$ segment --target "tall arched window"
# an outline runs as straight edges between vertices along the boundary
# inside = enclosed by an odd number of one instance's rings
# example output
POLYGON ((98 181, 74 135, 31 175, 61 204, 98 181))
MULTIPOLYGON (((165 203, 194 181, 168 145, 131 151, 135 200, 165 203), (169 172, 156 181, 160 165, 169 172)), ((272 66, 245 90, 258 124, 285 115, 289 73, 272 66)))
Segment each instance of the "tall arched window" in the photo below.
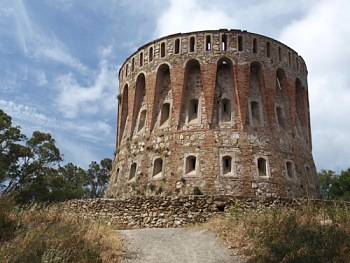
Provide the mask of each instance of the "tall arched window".
POLYGON ((153 52, 153 47, 150 47, 149 50, 149 55, 148 53, 149 57, 149 62, 152 62, 153 60, 154 50, 153 52))
POLYGON ((238 38, 238 51, 243 51, 243 36, 239 35, 238 38))
POLYGON ((163 41, 161 44, 161 56, 162 58, 165 57, 166 50, 165 49, 165 44, 163 41))
POLYGON ((189 50, 190 52, 194 52, 195 50, 195 37, 191 36, 193 37, 190 37, 190 45, 189 50))
POLYGON ((253 40, 253 53, 256 53, 254 54, 258 53, 258 47, 257 40, 255 37, 253 40))
POLYGON ((162 158, 157 158, 154 160, 153 167, 152 178, 154 179, 161 178, 163 175, 163 162, 162 158))
POLYGON ((206 36, 205 45, 205 49, 206 51, 210 51, 211 49, 211 36, 209 35, 206 36))
POLYGON ((180 39, 176 38, 178 39, 175 39, 174 48, 174 54, 179 54, 180 52, 180 39))
POLYGON ((269 41, 267 41, 266 44, 266 55, 267 57, 271 57, 271 45, 269 41))
POLYGON ((264 126, 264 116, 262 94, 265 94, 262 92, 263 84, 262 67, 260 63, 256 62, 252 62, 250 68, 249 93, 248 102, 248 109, 247 113, 246 124, 255 127, 260 127, 264 126))
POLYGON ((137 76, 136 84, 134 102, 133 118, 132 123, 132 129, 135 133, 139 132, 142 128, 140 129, 136 127, 144 127, 145 125, 145 120, 142 119, 145 118, 146 114, 147 105, 146 104, 146 88, 145 77, 143 73, 142 73, 137 76), (141 112, 141 111, 146 111, 142 113, 141 112))

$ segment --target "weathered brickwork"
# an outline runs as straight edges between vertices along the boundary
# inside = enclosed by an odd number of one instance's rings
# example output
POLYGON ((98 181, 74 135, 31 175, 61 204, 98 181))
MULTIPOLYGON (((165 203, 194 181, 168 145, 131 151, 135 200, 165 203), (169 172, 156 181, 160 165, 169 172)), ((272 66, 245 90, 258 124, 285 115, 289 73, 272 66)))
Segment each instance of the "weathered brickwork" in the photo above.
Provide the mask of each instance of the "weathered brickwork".
POLYGON ((119 73, 118 120, 116 153, 106 197, 126 197, 139 195, 184 196, 199 192, 209 195, 260 196, 267 197, 319 197, 319 184, 312 155, 310 122, 306 66, 304 61, 296 52, 280 42, 267 37, 239 30, 218 30, 176 34, 158 39, 143 46, 125 61, 119 73))

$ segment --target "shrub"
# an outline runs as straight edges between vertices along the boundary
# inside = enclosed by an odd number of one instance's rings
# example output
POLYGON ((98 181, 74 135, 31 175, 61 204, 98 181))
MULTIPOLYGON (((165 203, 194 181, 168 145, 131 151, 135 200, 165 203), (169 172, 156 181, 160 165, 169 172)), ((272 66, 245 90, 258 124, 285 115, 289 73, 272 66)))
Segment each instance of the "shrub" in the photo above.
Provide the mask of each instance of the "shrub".
POLYGON ((0 199, 0 242, 6 241, 10 240, 13 236, 16 228, 16 221, 14 218, 15 214, 13 213, 15 204, 13 199, 7 196, 1 196, 0 199))
POLYGON ((20 226, 15 232, 11 242, 4 243, 0 248, 0 257, 4 260, 1 262, 19 262, 23 263, 40 262, 120 262, 121 258, 121 245, 115 234, 105 225, 82 219, 76 216, 64 214, 48 208, 41 209, 33 208, 32 209, 21 212, 16 223, 20 226))
POLYGON ((296 262, 301 263, 318 262, 350 262, 350 218, 349 207, 335 202, 334 206, 322 207, 315 207, 309 204, 303 205, 297 209, 295 208, 271 207, 255 209, 242 209, 237 205, 230 207, 230 211, 223 218, 212 220, 206 227, 214 231, 232 247, 239 248, 241 252, 249 256, 252 262, 283 262, 287 263, 296 262))

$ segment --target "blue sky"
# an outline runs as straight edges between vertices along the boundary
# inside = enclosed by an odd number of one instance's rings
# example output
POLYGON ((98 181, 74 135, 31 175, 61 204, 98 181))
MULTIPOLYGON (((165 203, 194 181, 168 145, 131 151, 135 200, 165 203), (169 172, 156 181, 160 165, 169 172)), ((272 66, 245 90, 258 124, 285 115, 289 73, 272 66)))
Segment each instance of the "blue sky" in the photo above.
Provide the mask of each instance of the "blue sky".
POLYGON ((71 162, 85 168, 93 161, 98 161, 106 157, 112 158, 115 147, 118 83, 118 71, 124 60, 139 47, 156 38, 175 33, 211 29, 242 29, 274 38, 293 48, 305 59, 309 73, 309 86, 314 156, 318 170, 323 169, 342 170, 350 167, 350 44, 350 0, 244 0, 106 0, 2 0, 0 4, 0 108, 12 116, 14 124, 22 126, 22 131, 29 137, 34 130, 51 133, 64 156, 65 162, 71 162))

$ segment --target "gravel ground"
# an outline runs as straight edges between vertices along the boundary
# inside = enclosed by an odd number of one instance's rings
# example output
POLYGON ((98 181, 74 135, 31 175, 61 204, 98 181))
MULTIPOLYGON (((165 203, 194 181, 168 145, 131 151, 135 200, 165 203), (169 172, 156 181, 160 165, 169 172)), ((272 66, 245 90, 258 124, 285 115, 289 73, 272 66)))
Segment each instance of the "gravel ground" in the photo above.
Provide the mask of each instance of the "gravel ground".
POLYGON ((124 262, 137 263, 223 263, 242 263, 247 262, 238 256, 233 255, 236 251, 228 248, 212 233, 206 230, 179 228, 151 228, 149 229, 119 230, 117 232, 121 237, 123 241, 123 249, 125 253, 124 262))

